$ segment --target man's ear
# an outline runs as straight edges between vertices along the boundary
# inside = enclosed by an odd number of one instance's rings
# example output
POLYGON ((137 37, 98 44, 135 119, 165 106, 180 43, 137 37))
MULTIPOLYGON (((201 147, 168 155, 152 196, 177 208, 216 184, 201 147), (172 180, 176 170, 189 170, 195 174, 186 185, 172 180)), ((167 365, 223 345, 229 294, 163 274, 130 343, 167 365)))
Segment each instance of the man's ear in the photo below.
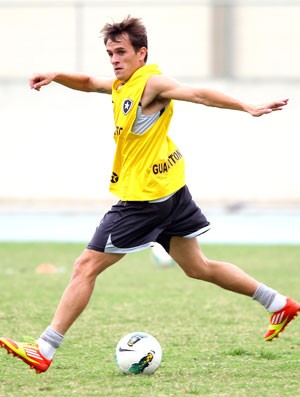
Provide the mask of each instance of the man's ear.
POLYGON ((146 47, 141 47, 139 50, 140 55, 141 55, 144 60, 145 61, 147 60, 145 59, 147 56, 147 51, 148 51, 146 47))

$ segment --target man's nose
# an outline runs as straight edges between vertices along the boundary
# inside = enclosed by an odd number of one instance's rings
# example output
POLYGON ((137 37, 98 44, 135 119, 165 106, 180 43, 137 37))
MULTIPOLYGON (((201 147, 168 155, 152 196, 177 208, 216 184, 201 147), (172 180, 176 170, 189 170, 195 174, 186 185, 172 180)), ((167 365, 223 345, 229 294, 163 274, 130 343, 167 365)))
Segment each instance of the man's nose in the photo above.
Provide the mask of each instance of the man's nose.
POLYGON ((113 54, 111 57, 111 63, 114 64, 118 62, 118 55, 117 54, 113 54))

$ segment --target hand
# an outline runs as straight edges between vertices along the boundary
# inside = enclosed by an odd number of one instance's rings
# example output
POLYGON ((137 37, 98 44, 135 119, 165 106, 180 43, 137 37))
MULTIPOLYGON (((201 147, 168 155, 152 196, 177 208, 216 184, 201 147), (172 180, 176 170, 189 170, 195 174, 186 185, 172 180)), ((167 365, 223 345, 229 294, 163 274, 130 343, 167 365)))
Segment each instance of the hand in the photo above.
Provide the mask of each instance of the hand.
POLYGON ((257 117, 261 116, 265 114, 268 114, 274 111, 281 110, 288 104, 288 99, 284 99, 261 105, 256 106, 251 104, 247 110, 252 116, 257 117))
POLYGON ((55 75, 50 73, 46 73, 44 74, 34 74, 29 80, 29 84, 31 88, 36 90, 39 91, 41 87, 47 85, 53 81, 55 77, 55 75))

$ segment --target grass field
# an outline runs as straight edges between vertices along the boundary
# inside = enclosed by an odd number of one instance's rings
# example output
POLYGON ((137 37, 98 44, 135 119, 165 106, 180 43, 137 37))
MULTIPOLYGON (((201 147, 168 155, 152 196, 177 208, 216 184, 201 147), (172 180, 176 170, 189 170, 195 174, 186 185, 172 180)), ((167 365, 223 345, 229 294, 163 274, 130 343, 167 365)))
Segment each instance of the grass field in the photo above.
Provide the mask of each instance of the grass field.
MULTIPOLYGON (((87 309, 70 330, 49 371, 38 376, 20 361, 0 349, 0 397, 33 396, 37 397, 52 396, 62 397, 81 396, 131 397, 146 396, 152 397, 179 396, 257 397, 300 396, 300 319, 293 322, 279 338, 271 343, 264 342, 263 337, 268 325, 268 314, 255 302, 248 298, 222 290, 212 285, 187 278, 178 267, 160 268, 151 261, 150 251, 129 255, 99 277, 93 297, 87 309), (151 376, 125 376, 119 373, 114 360, 114 349, 119 338, 129 332, 138 330, 151 333, 159 340, 163 349, 163 361, 157 372, 151 376)), ((73 262, 85 246, 81 244, 45 243, 0 243, 0 334, 20 340, 30 340, 37 337, 49 323, 59 299, 69 278, 73 262), (52 263, 61 270, 56 274, 37 274, 36 267, 42 263, 52 263)), ((299 283, 299 268, 300 246, 250 246, 208 245, 204 247, 205 253, 212 258, 234 262, 261 281, 300 300, 299 283)))

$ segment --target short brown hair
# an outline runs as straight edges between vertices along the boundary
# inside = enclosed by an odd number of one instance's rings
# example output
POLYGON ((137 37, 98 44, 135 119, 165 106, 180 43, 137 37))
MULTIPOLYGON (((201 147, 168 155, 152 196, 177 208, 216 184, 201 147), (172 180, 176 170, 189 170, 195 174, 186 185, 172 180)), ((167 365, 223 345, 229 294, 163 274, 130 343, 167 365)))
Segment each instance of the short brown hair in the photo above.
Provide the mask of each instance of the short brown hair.
MULTIPOLYGON (((105 24, 101 31, 104 37, 104 42, 105 46, 109 39, 115 42, 118 36, 123 35, 121 34, 127 33, 131 44, 136 51, 143 47, 148 48, 147 32, 145 27, 139 18, 134 18, 129 16, 122 21, 118 23, 109 23, 105 24)), ((148 53, 147 51, 145 58, 145 62, 147 61, 148 53)))

